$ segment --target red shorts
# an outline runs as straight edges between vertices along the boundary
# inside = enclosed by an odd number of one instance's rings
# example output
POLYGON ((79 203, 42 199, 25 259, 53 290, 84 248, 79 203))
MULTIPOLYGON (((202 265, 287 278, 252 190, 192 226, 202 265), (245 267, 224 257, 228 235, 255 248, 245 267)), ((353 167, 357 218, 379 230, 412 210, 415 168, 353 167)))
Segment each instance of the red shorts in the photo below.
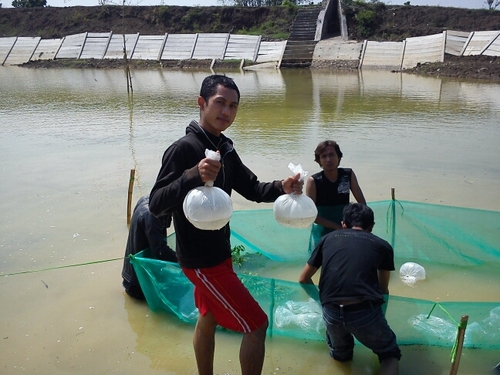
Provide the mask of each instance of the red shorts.
POLYGON ((208 312, 212 313, 218 325, 231 330, 239 332, 248 333, 253 331, 267 323, 267 316, 260 306, 239 279, 233 270, 232 265, 232 258, 214 267, 193 269, 182 268, 187 278, 195 285, 194 294, 195 303, 202 317, 208 312))

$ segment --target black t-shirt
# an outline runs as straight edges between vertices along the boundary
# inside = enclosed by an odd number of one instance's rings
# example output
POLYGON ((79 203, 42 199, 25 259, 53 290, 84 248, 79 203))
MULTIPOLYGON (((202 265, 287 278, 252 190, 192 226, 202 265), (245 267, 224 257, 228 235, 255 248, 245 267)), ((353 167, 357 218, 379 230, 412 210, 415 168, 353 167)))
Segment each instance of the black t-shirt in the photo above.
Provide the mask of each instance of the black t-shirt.
POLYGON ((166 229, 170 226, 171 216, 167 215, 157 218, 149 212, 149 196, 143 196, 138 201, 134 209, 130 225, 125 254, 122 272, 122 276, 124 280, 133 285, 139 285, 135 270, 130 262, 129 255, 134 255, 143 250, 149 247, 148 257, 173 262, 177 262, 177 258, 175 252, 166 244, 166 229))
POLYGON ((309 259, 308 264, 321 270, 319 285, 320 300, 322 304, 344 300, 366 299, 381 303, 383 302, 383 295, 378 282, 378 270, 394 271, 394 254, 391 245, 386 241, 368 232, 352 229, 344 229, 332 232, 323 237, 309 259))

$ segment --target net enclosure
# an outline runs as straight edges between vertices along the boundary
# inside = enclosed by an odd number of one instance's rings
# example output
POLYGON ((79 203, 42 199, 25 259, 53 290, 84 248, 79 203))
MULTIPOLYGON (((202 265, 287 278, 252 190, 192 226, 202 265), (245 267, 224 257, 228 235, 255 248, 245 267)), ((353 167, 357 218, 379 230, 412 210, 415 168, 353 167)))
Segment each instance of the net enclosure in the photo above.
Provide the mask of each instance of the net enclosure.
MULTIPOLYGON (((302 285, 295 281, 309 254, 311 228, 297 229, 282 226, 277 223, 271 209, 235 211, 230 219, 232 249, 240 249, 232 260, 239 264, 234 266, 242 281, 269 316, 268 334, 301 339, 324 340, 325 332, 320 305, 317 301, 316 287, 302 285), (294 273, 292 278, 283 277, 288 269, 294 273)), ((500 264, 500 212, 405 201, 390 200, 367 203, 375 213, 376 224, 373 233, 387 240, 394 247, 396 268, 404 262, 416 262, 430 269, 437 268, 463 272, 491 273, 490 281, 496 289, 500 278, 497 271, 500 264)), ((384 305, 388 322, 396 334, 399 345, 423 345, 453 347, 461 315, 468 315, 469 319, 463 347, 492 349, 500 348, 500 300, 462 300, 436 301, 391 294, 384 305)), ((198 314, 193 297, 193 287, 177 264, 149 258, 147 249, 130 258, 150 307, 154 311, 162 311, 175 315, 182 321, 195 324, 198 314)), ((175 249, 175 232, 166 238, 171 247, 175 249)))

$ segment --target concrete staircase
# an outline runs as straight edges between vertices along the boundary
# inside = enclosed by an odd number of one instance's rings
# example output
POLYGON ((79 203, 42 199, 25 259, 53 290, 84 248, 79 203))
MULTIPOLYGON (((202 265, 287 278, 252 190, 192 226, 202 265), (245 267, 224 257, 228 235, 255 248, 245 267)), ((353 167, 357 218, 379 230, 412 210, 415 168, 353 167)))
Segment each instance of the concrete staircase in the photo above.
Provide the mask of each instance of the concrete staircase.
POLYGON ((293 68, 302 67, 309 67, 311 64, 315 47, 317 42, 315 40, 316 28, 318 16, 322 8, 322 5, 314 5, 310 6, 301 6, 293 23, 291 28, 291 32, 286 45, 281 61, 280 68, 287 67, 293 68))

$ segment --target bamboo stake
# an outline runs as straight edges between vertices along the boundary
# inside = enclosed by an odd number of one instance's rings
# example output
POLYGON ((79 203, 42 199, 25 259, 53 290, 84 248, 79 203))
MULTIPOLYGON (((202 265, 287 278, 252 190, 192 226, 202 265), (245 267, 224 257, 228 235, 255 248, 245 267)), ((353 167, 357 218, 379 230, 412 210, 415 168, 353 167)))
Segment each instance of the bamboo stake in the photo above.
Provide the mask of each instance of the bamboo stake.
MULTIPOLYGON (((129 95, 133 93, 132 80, 129 61, 127 55, 125 31, 122 36, 123 36, 123 56, 125 64, 125 71, 127 83, 127 92, 129 95)), ((123 25, 125 14, 125 6, 126 2, 127 1, 123 0, 122 5, 122 27, 123 25)))
POLYGON ((131 220, 132 202, 133 188, 135 176, 135 169, 131 169, 130 174, 129 184, 128 193, 127 212, 127 225, 129 225, 131 220))
POLYGON ((456 352, 452 360, 452 364, 449 375, 456 375, 458 371, 459 364, 463 346, 464 338, 468 320, 468 315, 463 315, 461 319, 458 329, 456 343, 456 352))
POLYGON ((130 95, 132 92, 133 94, 132 79, 130 69, 130 67, 127 55, 125 34, 123 34, 123 56, 125 64, 125 71, 127 83, 127 93, 130 95))
POLYGON ((395 245, 396 229, 396 219, 395 200, 395 189, 393 186, 391 189, 391 199, 392 197, 391 205, 392 211, 391 209, 392 219, 392 226, 391 241, 391 245, 394 249, 395 245))

